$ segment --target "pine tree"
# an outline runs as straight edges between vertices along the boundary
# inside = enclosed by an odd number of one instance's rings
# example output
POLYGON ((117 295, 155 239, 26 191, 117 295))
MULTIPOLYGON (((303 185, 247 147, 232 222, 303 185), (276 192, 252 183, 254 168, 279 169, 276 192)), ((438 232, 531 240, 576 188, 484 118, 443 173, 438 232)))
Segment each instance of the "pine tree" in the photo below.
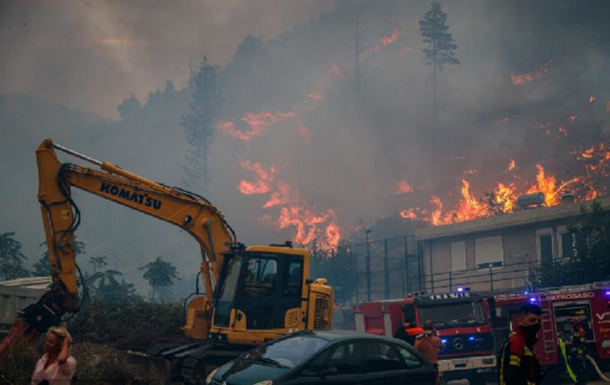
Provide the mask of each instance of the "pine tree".
POLYGON ((419 22, 420 28, 420 32, 426 45, 423 49, 426 63, 432 66, 432 87, 433 107, 432 111, 433 117, 433 123, 436 123, 437 109, 437 76, 447 65, 458 65, 459 61, 455 56, 455 50, 458 48, 449 32, 449 27, 446 23, 447 15, 442 11, 440 3, 433 1, 431 5, 431 9, 426 13, 424 19, 419 22))
POLYGON ((184 168, 185 174, 183 181, 189 187, 199 182, 203 182, 203 190, 205 191, 209 182, 208 160, 211 150, 211 144, 214 137, 215 129, 219 108, 222 102, 216 67, 209 64, 205 55, 204 59, 196 76, 192 100, 189 104, 190 111, 182 117, 182 126, 186 134, 187 140, 191 147, 187 157, 188 165, 184 168))

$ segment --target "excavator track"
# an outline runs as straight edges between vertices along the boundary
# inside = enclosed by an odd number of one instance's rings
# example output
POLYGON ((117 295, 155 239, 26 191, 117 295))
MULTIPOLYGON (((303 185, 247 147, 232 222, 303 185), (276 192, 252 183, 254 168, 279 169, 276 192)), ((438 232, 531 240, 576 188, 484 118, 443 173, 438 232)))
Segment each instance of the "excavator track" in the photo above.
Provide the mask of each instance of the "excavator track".
POLYGON ((167 360, 171 363, 171 376, 170 383, 193 384, 200 384, 204 383, 206 378, 212 371, 242 354, 252 349, 252 346, 238 345, 237 346, 220 344, 208 342, 195 342, 174 347, 170 347, 166 344, 155 346, 148 350, 147 354, 151 356, 167 360))

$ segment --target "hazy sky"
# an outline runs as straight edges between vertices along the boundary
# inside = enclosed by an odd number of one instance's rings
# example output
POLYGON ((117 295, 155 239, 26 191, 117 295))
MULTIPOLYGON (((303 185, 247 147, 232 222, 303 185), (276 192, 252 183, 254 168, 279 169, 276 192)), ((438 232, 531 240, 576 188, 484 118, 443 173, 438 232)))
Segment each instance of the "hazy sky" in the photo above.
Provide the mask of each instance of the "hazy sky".
POLYGON ((167 79, 174 81, 179 89, 188 79, 190 59, 196 69, 204 53, 212 63, 226 65, 238 45, 248 34, 271 39, 334 8, 337 0, 301 0, 297 1, 263 0, 93 1, 60 1, 40 0, 30 1, 0 0, 0 93, 26 93, 54 101, 69 107, 116 118, 116 106, 132 92, 142 100, 152 90, 163 87, 167 79))

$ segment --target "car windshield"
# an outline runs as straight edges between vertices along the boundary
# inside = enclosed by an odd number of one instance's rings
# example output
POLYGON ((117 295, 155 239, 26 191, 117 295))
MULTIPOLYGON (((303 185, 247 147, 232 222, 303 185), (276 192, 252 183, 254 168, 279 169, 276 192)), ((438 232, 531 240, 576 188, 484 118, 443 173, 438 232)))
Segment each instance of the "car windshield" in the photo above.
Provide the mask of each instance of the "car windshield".
POLYGON ((323 339, 311 336, 297 336, 287 339, 278 341, 270 344, 258 347, 244 357, 249 360, 259 361, 283 367, 292 368, 302 363, 330 342, 323 339))
POLYGON ((430 319, 436 329, 443 329, 455 327, 464 327, 482 325, 485 323, 485 319, 481 303, 475 302, 471 303, 465 303, 445 304, 418 308, 420 322, 423 323, 430 319))

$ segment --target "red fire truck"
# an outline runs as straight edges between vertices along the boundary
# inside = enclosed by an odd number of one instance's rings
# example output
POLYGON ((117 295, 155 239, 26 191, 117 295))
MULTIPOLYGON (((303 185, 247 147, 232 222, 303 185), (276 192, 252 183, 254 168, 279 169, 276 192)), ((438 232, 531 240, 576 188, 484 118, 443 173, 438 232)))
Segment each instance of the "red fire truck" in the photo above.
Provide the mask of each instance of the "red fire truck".
POLYGON ((422 327, 426 320, 432 321, 446 347, 439 355, 439 369, 447 380, 468 378, 471 384, 482 383, 491 376, 496 366, 490 314, 494 315, 493 300, 465 290, 452 293, 411 295, 404 299, 369 302, 354 306, 355 324, 356 330, 373 334, 392 336, 406 318, 413 319, 416 326, 422 327))
MULTIPOLYGON (((526 303, 537 303, 543 310, 541 330, 538 335, 539 342, 534 349, 542 365, 556 365, 561 358, 558 343, 558 336, 567 335, 571 327, 571 320, 578 319, 585 332, 587 348, 587 354, 604 366, 610 365, 610 282, 603 282, 584 285, 559 287, 540 290, 535 293, 530 293, 499 295, 495 296, 497 319, 504 319, 506 327, 503 334, 501 328, 495 328, 503 337, 509 332, 508 327, 512 328, 521 306, 526 303)), ((565 341, 568 346, 571 342, 568 337, 565 341)))

